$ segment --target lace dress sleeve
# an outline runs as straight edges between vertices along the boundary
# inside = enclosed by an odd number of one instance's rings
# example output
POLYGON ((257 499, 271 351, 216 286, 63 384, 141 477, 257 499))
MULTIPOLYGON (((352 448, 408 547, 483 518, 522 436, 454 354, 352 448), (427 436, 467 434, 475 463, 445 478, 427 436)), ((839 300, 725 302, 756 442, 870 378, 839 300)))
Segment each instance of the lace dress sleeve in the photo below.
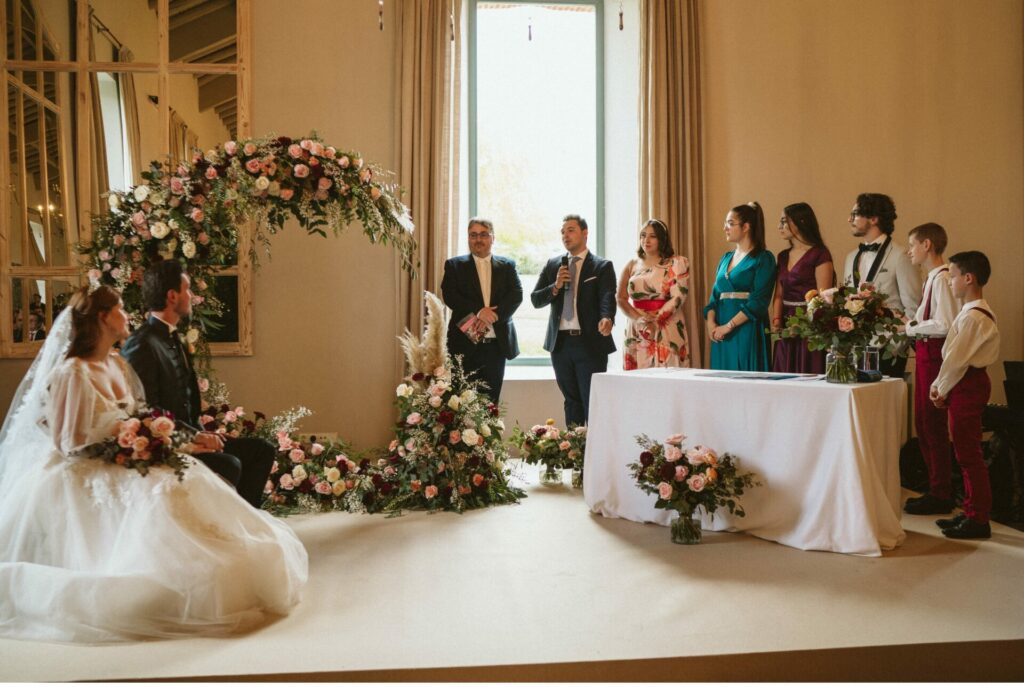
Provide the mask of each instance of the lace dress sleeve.
POLYGON ((69 455, 88 445, 95 420, 96 408, 95 392, 84 371, 76 363, 72 362, 59 368, 51 379, 50 386, 50 399, 47 421, 56 448, 64 454, 69 455))

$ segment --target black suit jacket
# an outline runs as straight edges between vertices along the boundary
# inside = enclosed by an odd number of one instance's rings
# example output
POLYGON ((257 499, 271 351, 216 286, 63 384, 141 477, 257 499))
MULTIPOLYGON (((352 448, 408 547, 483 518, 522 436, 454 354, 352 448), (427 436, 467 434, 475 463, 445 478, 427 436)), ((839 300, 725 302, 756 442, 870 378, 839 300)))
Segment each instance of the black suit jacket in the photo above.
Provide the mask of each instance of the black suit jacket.
POLYGON ((144 324, 130 336, 122 348, 121 354, 132 366, 143 383, 148 406, 172 412, 177 420, 198 432, 201 428, 199 421, 201 398, 196 374, 184 345, 165 323, 151 315, 144 324))
MULTIPOLYGON (((592 353, 606 355, 616 350, 612 335, 602 336, 598 329, 599 321, 606 318, 614 320, 616 309, 616 279, 612 262, 589 252, 578 273, 579 286, 577 294, 576 309, 583 339, 592 353)), ((532 297, 533 305, 538 308, 550 305, 549 322, 544 345, 544 350, 554 351, 564 300, 568 291, 568 283, 554 296, 552 292, 561 263, 561 255, 548 261, 538 278, 532 297)))
MULTIPOLYGON (((451 258, 445 262, 441 289, 444 302, 453 312, 448 329, 448 348, 454 354, 466 354, 476 346, 458 329, 458 322, 467 315, 479 312, 485 305, 473 255, 469 254, 451 258)), ((490 304, 497 308, 498 321, 493 325, 500 350, 506 359, 513 359, 519 355, 517 336, 512 316, 523 301, 523 291, 515 262, 508 258, 492 255, 490 304)))

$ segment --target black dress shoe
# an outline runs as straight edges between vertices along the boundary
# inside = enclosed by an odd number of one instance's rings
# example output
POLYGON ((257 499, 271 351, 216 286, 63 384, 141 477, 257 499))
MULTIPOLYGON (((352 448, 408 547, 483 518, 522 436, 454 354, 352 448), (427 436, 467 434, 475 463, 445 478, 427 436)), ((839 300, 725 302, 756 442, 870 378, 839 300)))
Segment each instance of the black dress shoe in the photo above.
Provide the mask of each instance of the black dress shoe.
POLYGON ((956 526, 943 530, 943 533, 946 537, 956 539, 987 539, 991 537, 991 529, 989 523, 980 523, 968 518, 966 518, 956 526))
POLYGON ((908 500, 904 507, 904 511, 910 514, 926 515, 937 514, 950 514, 954 508, 955 504, 952 499, 942 499, 935 497, 930 494, 926 494, 913 501, 908 500))
POLYGON ((934 522, 939 528, 943 530, 958 526, 962 522, 967 519, 967 515, 961 513, 952 518, 939 519, 934 522))

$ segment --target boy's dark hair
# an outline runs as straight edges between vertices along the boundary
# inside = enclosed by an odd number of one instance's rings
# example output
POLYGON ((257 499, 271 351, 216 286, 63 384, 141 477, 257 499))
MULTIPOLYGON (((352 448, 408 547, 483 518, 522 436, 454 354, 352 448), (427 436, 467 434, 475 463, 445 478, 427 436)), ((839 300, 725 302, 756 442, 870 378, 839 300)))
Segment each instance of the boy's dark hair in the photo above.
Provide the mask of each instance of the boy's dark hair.
POLYGON ((866 218, 877 217, 879 229, 886 235, 891 235, 894 230, 894 222, 897 216, 893 200, 888 195, 877 193, 861 193, 856 200, 856 214, 866 218))
POLYGON ((953 255, 949 258, 949 262, 956 265, 962 274, 972 274, 980 287, 986 285, 991 275, 991 268, 989 260, 985 254, 979 251, 965 251, 953 255))
POLYGON ((909 232, 909 237, 916 237, 917 241, 922 242, 926 240, 930 241, 932 249, 937 255, 941 256, 946 248, 948 242, 948 238, 945 229, 937 223, 926 223, 916 227, 909 232))
POLYGON ((161 260, 147 268, 143 276, 142 291, 144 306, 149 311, 163 311, 167 304, 167 291, 180 291, 182 278, 185 272, 181 264, 176 260, 161 260))

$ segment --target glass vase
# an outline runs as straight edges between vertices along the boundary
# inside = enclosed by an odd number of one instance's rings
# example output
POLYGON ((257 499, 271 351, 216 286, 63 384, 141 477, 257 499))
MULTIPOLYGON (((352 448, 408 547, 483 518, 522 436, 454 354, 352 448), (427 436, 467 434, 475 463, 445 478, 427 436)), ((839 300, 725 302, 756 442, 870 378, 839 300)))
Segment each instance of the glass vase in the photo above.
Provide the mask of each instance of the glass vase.
POLYGON ((573 488, 578 489, 583 489, 583 470, 577 467, 573 467, 571 474, 571 483, 573 488))
POLYGON ((679 517, 671 522, 671 535, 673 543, 691 545, 700 543, 702 538, 701 524, 693 519, 692 514, 680 513, 679 517))
POLYGON ((826 381, 831 383, 850 384, 856 382, 857 372, 853 357, 850 351, 845 349, 839 349, 832 347, 826 355, 825 368, 825 377, 826 381))
POLYGON ((549 464, 541 462, 538 466, 540 484, 544 486, 560 486, 563 482, 563 477, 562 468, 556 464, 549 464))

